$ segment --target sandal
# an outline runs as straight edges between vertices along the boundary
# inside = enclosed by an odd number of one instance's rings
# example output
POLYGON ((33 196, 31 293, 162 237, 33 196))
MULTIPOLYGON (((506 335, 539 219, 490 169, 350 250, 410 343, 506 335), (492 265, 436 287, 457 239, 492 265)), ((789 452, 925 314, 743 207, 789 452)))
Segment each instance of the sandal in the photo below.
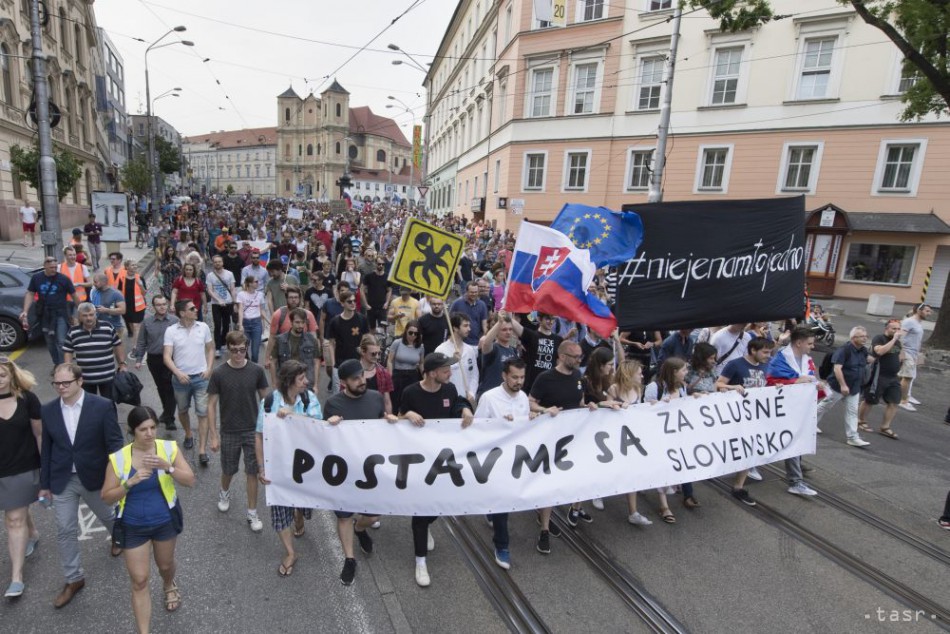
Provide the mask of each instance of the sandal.
POLYGON ((858 427, 859 430, 868 433, 872 433, 873 429, 865 422, 859 422, 858 427))
POLYGON ((663 521, 668 524, 673 524, 677 522, 675 517, 669 508, 660 509, 660 516, 663 521))
POLYGON ((278 572, 279 576, 284 577, 288 577, 292 575, 296 561, 299 559, 295 556, 289 566, 286 566, 282 561, 278 568, 278 572))
POLYGON ((899 439, 898 435, 890 428, 882 428, 878 430, 878 433, 895 440, 899 439))
POLYGON ((165 597, 165 609, 169 612, 173 612, 180 608, 182 601, 181 594, 177 586, 173 582, 172 586, 164 591, 165 597))
POLYGON ((692 509, 700 507, 702 505, 694 497, 690 496, 683 499, 683 503, 684 507, 688 509, 692 509))
POLYGON ((301 521, 299 528, 295 522, 293 530, 293 536, 296 538, 300 538, 305 534, 306 530, 304 525, 301 521))

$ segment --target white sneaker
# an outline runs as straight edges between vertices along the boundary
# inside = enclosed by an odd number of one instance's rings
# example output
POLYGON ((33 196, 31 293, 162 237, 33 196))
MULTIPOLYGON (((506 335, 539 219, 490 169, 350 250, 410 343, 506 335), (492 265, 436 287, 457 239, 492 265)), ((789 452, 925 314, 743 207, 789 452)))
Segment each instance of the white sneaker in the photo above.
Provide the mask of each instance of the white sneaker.
POLYGON ((847 445, 857 447, 864 447, 872 444, 858 437, 854 437, 856 438, 846 440, 847 445))
POLYGON ((821 434, 823 433, 821 429, 816 427, 816 432, 817 434, 821 434))
POLYGON ((747 477, 755 481, 762 481, 763 477, 755 467, 753 467, 748 470, 747 477))
POLYGON ((372 523, 370 528, 375 529, 379 529, 381 525, 381 522, 378 520, 372 523))
POLYGON ((219 493, 219 499, 217 505, 218 510, 221 512, 227 512, 230 507, 230 492, 222 490, 219 493))
POLYGON ((907 411, 909 411, 913 412, 917 411, 916 407, 912 404, 908 402, 909 403, 902 403, 897 406, 907 411))
POLYGON ((263 524, 256 512, 252 514, 253 513, 248 512, 247 517, 247 521, 249 525, 252 532, 261 532, 263 528, 263 524))
POLYGON ((908 402, 912 405, 921 405, 922 403, 918 400, 915 398, 911 396, 908 397, 908 402))
POLYGON ((604 503, 602 498, 595 498, 591 501, 594 509, 601 511, 603 511, 605 507, 604 508, 604 503))
POLYGON ((628 515, 628 522, 635 525, 641 526, 645 526, 652 525, 652 521, 647 518, 638 512, 628 515))
POLYGON ((222 355, 222 353, 220 349, 216 349, 218 350, 215 350, 215 358, 220 358, 222 355))
POLYGON ((427 568, 426 563, 417 563, 415 570, 415 579, 417 584, 421 587, 427 587, 430 585, 431 581, 427 568))
POLYGON ((800 482, 788 488, 788 493, 796 495, 805 496, 816 496, 818 492, 808 487, 804 482, 800 482))
MULTIPOLYGON (((435 541, 430 528, 427 533, 427 551, 430 552, 435 549, 435 541)), ((428 586, 428 583, 424 584, 428 586)))

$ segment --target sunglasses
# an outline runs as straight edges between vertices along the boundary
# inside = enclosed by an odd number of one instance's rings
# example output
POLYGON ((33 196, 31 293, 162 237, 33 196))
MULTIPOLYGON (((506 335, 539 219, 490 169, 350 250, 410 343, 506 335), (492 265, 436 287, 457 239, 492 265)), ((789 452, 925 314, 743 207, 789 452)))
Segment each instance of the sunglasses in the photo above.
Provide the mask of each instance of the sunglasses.
POLYGON ((378 351, 374 352, 372 352, 368 353, 368 355, 375 358, 380 356, 380 352, 378 351))
POLYGON ((418 331, 407 331, 407 335, 415 336, 419 334, 418 331))
POLYGON ((197 311, 197 307, 195 306, 185 307, 185 311, 197 311))

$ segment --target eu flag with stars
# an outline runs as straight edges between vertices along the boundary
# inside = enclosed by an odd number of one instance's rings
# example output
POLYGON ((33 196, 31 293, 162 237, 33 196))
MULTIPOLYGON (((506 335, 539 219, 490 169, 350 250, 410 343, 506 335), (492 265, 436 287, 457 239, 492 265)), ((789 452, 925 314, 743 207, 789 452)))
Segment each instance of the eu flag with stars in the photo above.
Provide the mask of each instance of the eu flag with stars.
POLYGON ((604 207, 593 207, 577 204, 565 204, 550 227, 566 235, 576 247, 589 250, 591 259, 598 267, 620 264, 634 258, 643 237, 643 225, 639 216, 633 212, 617 212, 604 207))

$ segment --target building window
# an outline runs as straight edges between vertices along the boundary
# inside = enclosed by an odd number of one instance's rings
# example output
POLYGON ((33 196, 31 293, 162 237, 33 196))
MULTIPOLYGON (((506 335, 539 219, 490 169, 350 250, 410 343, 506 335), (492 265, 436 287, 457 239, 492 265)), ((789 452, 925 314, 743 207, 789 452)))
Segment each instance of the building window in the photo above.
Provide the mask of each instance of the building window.
POLYGON ((590 157, 590 151, 581 151, 579 152, 567 152, 565 160, 565 168, 564 189, 567 191, 585 191, 587 187, 587 174, 590 157))
POLYGON ((501 161, 496 159, 495 164, 494 174, 493 189, 494 194, 499 192, 499 183, 501 175, 501 161))
POLYGON ((890 284, 908 286, 910 282, 916 254, 916 246, 852 243, 849 248, 842 279, 846 281, 866 282, 881 284, 890 284))
POLYGON ((336 142, 335 145, 335 152, 337 155, 341 154, 341 144, 340 142, 336 142))
POLYGON ((14 105, 14 97, 12 73, 13 65, 9 56, 9 50, 5 44, 0 44, 0 73, 2 73, 2 78, 0 78, 0 87, 2 87, 2 100, 10 105, 14 105))
POLYGON ((628 168, 627 189, 628 191, 648 189, 651 175, 651 166, 654 149, 647 150, 630 150, 628 158, 628 168))
POLYGON ((824 37, 805 40, 802 65, 798 85, 797 99, 816 99, 828 97, 834 49, 838 37, 824 37))
POLYGON ((306 152, 307 156, 313 156, 313 153, 314 149, 312 144, 308 144, 307 147, 306 152))
POLYGON ((637 110, 649 110, 658 109, 662 90, 662 81, 665 59, 661 57, 648 57, 642 59, 640 65, 639 86, 637 106, 637 110))
POLYGON ((579 0, 578 4, 578 12, 577 21, 589 21, 602 19, 605 15, 605 0, 579 0))
POLYGON ((303 148, 302 144, 298 144, 298 156, 302 156, 303 154, 303 148))
POLYGON ((512 28, 513 18, 512 7, 510 3, 506 8, 505 14, 504 31, 504 43, 507 47, 507 44, 511 41, 512 35, 512 28))
POLYGON ((926 139, 882 140, 874 181, 876 186, 874 193, 910 194, 915 196, 920 177, 926 146, 926 139))
POLYGON ((290 191, 291 187, 291 181, 288 179, 286 179, 285 182, 285 191, 290 191))
POLYGON ((695 192, 705 192, 726 193, 728 186, 732 145, 727 146, 701 146, 699 151, 695 192))
POLYGON ((552 104, 554 68, 540 68, 532 70, 531 81, 531 90, 528 117, 540 117, 552 115, 552 104))
POLYGON ((336 104, 336 117, 342 117, 342 107, 340 103, 336 104))
POLYGON ((77 23, 74 30, 75 44, 75 54, 76 60, 78 64, 83 64, 82 50, 83 48, 83 41, 81 29, 77 23))
POLYGON ((18 199, 22 198, 22 189, 20 179, 16 169, 11 167, 12 192, 14 199, 18 199))
POLYGON ((381 163, 385 163, 386 161, 386 155, 385 151, 381 149, 377 151, 376 156, 376 161, 381 163))
POLYGON ((595 112, 595 95, 597 79, 598 62, 587 63, 579 64, 574 67, 574 73, 573 94, 571 110, 572 114, 583 114, 595 112))
POLYGON ((776 193, 787 192, 801 192, 815 194, 823 146, 823 142, 799 142, 797 143, 786 143, 783 149, 782 161, 776 193))
POLYGON ((291 119, 291 112, 290 108, 285 108, 284 114, 284 118, 285 122, 289 124, 289 123, 291 119))
POLYGON ((715 55, 714 74, 711 101, 712 105, 732 104, 736 103, 743 51, 743 47, 717 49, 715 55))
POLYGON ((546 153, 526 153, 525 157, 523 186, 523 190, 528 191, 542 191, 544 187, 546 153))
POLYGON ((59 7, 58 14, 60 22, 60 44, 64 49, 67 47, 68 35, 68 23, 65 11, 63 7, 59 7))
POLYGON ((657 11, 671 9, 672 7, 672 0, 646 0, 646 11, 657 11))
POLYGON ((902 94, 908 91, 921 78, 918 69, 905 62, 902 66, 897 89, 898 94, 902 94))

